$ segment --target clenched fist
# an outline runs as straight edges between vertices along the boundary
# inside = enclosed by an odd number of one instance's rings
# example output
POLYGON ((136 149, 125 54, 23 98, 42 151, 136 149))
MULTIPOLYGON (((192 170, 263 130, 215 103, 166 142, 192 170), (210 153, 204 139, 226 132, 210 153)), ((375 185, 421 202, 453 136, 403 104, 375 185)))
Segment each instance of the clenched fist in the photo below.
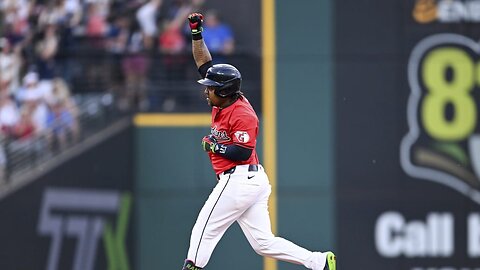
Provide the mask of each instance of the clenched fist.
POLYGON ((191 30, 192 35, 196 35, 200 34, 203 30, 203 26, 202 28, 203 22, 203 15, 199 13, 193 13, 188 16, 189 25, 191 30))

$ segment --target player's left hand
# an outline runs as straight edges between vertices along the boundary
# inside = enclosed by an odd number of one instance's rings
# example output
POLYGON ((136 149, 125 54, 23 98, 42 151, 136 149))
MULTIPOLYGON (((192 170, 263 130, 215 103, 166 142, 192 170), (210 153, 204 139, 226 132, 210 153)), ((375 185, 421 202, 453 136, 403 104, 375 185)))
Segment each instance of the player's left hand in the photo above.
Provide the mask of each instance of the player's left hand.
POLYGON ((210 135, 204 136, 202 140, 202 147, 204 151, 209 152, 215 153, 216 148, 218 148, 217 141, 215 137, 211 134, 210 135))

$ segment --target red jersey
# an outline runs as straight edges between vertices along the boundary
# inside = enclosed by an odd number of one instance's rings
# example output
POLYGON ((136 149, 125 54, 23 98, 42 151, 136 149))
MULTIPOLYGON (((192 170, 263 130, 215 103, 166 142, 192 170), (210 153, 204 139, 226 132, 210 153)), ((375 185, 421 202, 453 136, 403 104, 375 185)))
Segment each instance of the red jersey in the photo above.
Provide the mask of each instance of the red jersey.
POLYGON ((244 161, 233 161, 219 155, 210 152, 209 155, 215 173, 218 174, 237 165, 250 164, 259 164, 258 156, 255 149, 259 123, 257 115, 249 102, 245 97, 241 97, 232 104, 224 109, 214 106, 212 109, 212 117, 211 134, 217 139, 218 143, 226 145, 234 144, 245 148, 252 149, 252 153, 249 159, 244 161))

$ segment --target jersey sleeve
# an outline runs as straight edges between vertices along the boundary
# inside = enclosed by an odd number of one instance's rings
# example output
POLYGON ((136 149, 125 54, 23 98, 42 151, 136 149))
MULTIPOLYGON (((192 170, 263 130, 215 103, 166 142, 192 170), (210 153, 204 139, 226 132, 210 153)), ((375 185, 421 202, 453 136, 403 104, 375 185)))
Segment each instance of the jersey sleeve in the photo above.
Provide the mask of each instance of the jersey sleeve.
POLYGON ((256 116, 246 113, 241 113, 232 117, 231 135, 233 144, 246 148, 251 149, 255 148, 257 134, 258 132, 258 120, 256 116))

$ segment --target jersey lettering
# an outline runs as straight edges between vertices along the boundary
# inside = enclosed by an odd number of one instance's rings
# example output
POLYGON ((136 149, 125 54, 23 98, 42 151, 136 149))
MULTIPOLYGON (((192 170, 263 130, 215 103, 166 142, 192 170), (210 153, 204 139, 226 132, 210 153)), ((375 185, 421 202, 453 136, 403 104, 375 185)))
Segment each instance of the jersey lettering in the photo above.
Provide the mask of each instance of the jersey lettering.
POLYGON ((211 128, 211 133, 217 140, 226 141, 230 141, 231 139, 228 135, 226 131, 224 130, 218 130, 217 126, 215 124, 215 126, 211 128))

